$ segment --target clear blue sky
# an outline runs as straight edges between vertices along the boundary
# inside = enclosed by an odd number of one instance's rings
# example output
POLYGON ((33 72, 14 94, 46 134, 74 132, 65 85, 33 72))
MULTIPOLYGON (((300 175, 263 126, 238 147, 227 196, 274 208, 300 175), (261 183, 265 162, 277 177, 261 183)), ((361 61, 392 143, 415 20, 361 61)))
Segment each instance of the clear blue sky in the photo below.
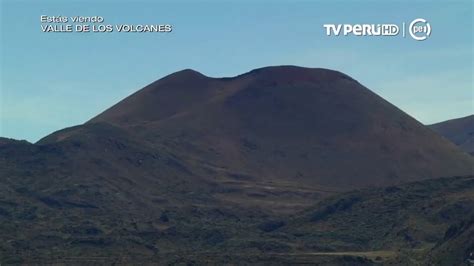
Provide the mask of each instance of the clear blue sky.
POLYGON ((212 77, 233 76, 262 66, 287 64, 335 69, 346 73, 423 123, 432 123, 473 113, 473 1, 330 1, 209 1, 194 3, 199 1, 41 1, 1 0, 1 39, 0 136, 34 141, 56 130, 84 122, 145 85, 170 73, 189 67, 212 77), (174 26, 171 34, 139 33, 82 34, 78 33, 41 33, 40 15, 86 16, 99 15, 105 18, 104 24, 155 24, 168 23, 174 26), (432 28, 431 38, 421 42, 399 36, 387 38, 363 37, 326 37, 322 23, 394 23, 409 22, 418 17, 428 19, 432 28))

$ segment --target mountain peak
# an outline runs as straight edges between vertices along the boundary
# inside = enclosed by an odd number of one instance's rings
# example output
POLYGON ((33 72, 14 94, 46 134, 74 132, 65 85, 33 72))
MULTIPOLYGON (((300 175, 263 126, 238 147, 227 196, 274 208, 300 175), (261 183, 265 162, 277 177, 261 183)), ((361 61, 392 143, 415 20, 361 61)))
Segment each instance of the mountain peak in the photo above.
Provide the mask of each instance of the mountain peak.
POLYGON ((255 69, 248 72, 237 77, 249 75, 257 77, 261 79, 265 79, 274 81, 301 82, 309 81, 310 82, 333 81, 341 79, 345 79, 355 81, 354 79, 347 75, 338 71, 322 68, 315 68, 303 67, 291 65, 279 65, 275 66, 269 66, 255 69))
POLYGON ((211 79, 231 80, 250 76, 255 78, 270 79, 274 80, 283 79, 290 79, 296 81, 304 81, 306 80, 319 81, 331 79, 343 79, 354 80, 353 78, 341 72, 334 70, 323 68, 314 68, 291 65, 277 65, 273 66, 269 66, 257 68, 245 73, 234 76, 223 77, 221 78, 209 77, 196 70, 188 68, 172 73, 159 80, 163 80, 171 78, 176 79, 204 78, 211 79))
POLYGON ((184 69, 179 71, 178 71, 171 74, 163 78, 162 80, 176 79, 185 80, 193 79, 197 79, 210 78, 197 71, 192 69, 184 69))

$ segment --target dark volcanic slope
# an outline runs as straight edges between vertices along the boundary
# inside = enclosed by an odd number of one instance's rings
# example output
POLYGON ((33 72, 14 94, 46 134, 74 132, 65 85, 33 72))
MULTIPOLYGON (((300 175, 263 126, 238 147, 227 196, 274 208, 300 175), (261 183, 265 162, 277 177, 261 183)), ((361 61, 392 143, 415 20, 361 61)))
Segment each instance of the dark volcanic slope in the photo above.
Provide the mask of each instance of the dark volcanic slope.
MULTIPOLYGON (((344 189, 374 185, 380 185, 425 178, 468 174, 472 172, 473 160, 461 152, 453 145, 422 125, 351 78, 336 71, 288 66, 261 68, 233 78, 210 78, 192 70, 181 71, 154 82, 91 120, 86 125, 100 122, 112 124, 150 143, 164 143, 188 161, 207 166, 218 175, 232 173, 236 176, 250 180, 285 182, 292 184, 321 185, 332 188, 344 189)), ((70 130, 53 134, 40 143, 44 143, 66 138, 77 133, 70 130)))
POLYGON ((457 145, 463 150, 471 154, 474 154, 474 115, 470 115, 462 118, 454 119, 434 124, 429 126, 431 128, 438 133, 453 142, 457 145))

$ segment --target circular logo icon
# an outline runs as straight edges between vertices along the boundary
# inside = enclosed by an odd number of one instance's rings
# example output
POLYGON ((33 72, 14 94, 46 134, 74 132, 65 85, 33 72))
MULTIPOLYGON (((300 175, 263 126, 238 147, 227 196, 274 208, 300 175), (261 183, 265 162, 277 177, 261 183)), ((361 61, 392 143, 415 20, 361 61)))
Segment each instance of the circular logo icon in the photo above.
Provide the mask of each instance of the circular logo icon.
POLYGON ((430 25, 425 19, 421 18, 417 18, 411 22, 408 29, 410 34, 412 38, 418 41, 422 41, 426 39, 430 36, 431 32, 431 27, 430 25))

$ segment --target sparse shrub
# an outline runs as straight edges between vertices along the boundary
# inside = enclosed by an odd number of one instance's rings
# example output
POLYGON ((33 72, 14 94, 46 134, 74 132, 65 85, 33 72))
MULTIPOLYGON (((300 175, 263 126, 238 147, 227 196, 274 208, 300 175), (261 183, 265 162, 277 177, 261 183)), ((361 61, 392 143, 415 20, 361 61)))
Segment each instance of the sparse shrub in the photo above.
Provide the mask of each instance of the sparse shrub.
POLYGON ((344 211, 349 209, 356 203, 361 200, 360 197, 354 196, 350 196, 352 197, 344 198, 339 200, 335 203, 327 206, 321 210, 316 211, 312 216, 311 219, 312 222, 316 222, 326 218, 331 215, 335 213, 340 211, 344 211))
POLYGON ((285 224, 285 222, 280 220, 275 220, 271 221, 268 221, 263 223, 258 226, 259 229, 265 232, 271 232, 276 230, 284 226, 285 224))

